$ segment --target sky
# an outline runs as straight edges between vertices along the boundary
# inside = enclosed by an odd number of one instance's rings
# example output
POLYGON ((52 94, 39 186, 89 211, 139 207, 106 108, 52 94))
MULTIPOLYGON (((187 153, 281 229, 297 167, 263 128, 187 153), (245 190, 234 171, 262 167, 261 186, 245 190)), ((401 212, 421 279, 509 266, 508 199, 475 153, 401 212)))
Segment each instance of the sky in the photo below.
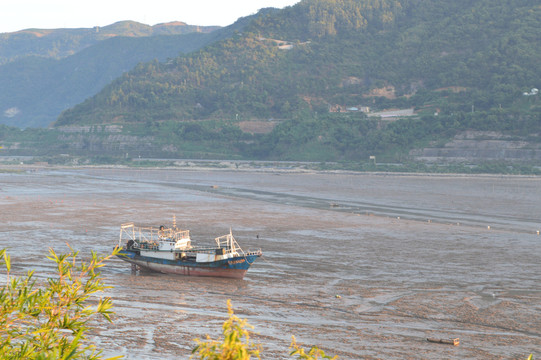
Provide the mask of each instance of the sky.
POLYGON ((131 20, 150 25, 174 21, 181 21, 191 25, 213 25, 226 26, 231 24, 241 17, 257 13, 259 9, 269 7, 281 8, 295 4, 301 0, 147 0, 143 1, 139 0, 0 0, 0 33, 11 32, 31 28, 47 29, 66 28, 91 28, 95 26, 105 26, 122 20, 131 20))

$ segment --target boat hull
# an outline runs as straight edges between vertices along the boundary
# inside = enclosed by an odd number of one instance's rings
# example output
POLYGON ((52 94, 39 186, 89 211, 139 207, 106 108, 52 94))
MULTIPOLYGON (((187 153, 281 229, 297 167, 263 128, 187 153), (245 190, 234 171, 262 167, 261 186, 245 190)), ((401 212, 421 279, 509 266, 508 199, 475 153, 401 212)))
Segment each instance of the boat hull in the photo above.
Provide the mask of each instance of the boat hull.
POLYGON ((210 262, 201 262, 181 260, 173 260, 156 258, 140 255, 138 252, 129 250, 122 250, 117 256, 125 261, 153 271, 164 273, 174 274, 188 276, 199 276, 228 278, 243 279, 250 266, 256 259, 260 255, 252 255, 240 256, 222 260, 210 262))

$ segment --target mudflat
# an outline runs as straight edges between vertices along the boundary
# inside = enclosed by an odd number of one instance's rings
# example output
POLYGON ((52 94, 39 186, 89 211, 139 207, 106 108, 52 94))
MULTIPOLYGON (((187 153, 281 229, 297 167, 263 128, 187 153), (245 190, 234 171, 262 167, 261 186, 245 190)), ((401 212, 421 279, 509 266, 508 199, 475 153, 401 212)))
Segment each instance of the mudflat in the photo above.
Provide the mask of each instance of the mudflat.
POLYGON ((116 313, 113 324, 97 322, 91 338, 108 355, 124 355, 128 359, 188 359, 197 338, 218 337, 227 314, 226 301, 231 299, 235 313, 255 327, 254 341, 262 344, 263 359, 287 359, 292 334, 306 347, 316 345, 341 359, 524 359, 531 353, 538 356, 541 348, 541 231, 541 177, 380 174, 292 171, 276 169, 235 171, 215 169, 26 168, 20 173, 0 173, 0 201, 1 209, 0 248, 8 248, 16 274, 33 268, 41 279, 53 273, 52 262, 46 259, 49 247, 64 253, 68 243, 85 257, 92 250, 107 254, 117 244, 121 222, 152 226, 172 223, 174 214, 178 226, 190 230, 194 242, 207 243, 231 230, 244 249, 261 248, 264 256, 256 261, 243 280, 185 277, 146 272, 131 273, 130 264, 114 259, 103 270, 116 313), (430 342, 426 339, 460 339, 460 346, 430 342))

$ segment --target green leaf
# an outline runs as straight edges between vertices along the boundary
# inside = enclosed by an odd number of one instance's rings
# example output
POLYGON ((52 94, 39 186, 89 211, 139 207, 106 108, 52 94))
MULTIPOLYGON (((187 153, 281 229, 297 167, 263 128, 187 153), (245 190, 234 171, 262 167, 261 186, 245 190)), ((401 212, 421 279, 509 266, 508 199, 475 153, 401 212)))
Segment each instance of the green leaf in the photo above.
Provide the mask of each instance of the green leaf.
POLYGON ((4 250, 3 255, 3 256, 7 271, 9 274, 11 267, 10 256, 4 250))

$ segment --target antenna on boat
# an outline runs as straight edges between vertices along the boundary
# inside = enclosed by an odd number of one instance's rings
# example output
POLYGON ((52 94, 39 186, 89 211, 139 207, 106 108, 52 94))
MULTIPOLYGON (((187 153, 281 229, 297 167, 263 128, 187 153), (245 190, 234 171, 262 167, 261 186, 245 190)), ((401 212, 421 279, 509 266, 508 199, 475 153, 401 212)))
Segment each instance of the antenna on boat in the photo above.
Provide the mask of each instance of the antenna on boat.
POLYGON ((176 229, 176 215, 173 215, 173 229, 176 229))

